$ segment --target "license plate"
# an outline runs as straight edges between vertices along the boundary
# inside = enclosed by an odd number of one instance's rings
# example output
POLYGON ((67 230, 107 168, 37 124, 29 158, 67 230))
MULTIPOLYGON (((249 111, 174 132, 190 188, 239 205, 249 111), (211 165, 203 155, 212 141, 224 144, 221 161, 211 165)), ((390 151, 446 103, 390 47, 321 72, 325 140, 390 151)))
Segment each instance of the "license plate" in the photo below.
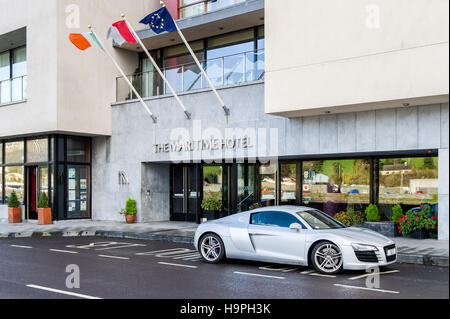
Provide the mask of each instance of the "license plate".
POLYGON ((392 256, 396 254, 396 250, 394 247, 393 249, 389 249, 387 252, 387 256, 392 256))

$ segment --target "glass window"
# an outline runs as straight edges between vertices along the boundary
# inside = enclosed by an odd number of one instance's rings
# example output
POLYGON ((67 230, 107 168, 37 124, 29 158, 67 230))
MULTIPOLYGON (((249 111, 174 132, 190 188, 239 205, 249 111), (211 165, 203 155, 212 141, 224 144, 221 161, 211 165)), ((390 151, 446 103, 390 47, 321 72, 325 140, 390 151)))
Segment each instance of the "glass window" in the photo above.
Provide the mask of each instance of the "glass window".
POLYGON ((291 224, 296 223, 302 224, 296 217, 288 213, 283 212, 271 211, 266 211, 268 212, 263 212, 252 214, 251 218, 251 222, 253 225, 257 225, 272 226, 289 228, 291 224))
POLYGON ((276 205, 276 182, 277 164, 265 164, 261 165, 259 170, 261 183, 261 201, 264 206, 272 206, 276 205))
POLYGON ((5 163, 8 164, 23 163, 24 161, 24 142, 22 141, 18 141, 16 142, 11 142, 5 143, 5 163))
POLYGON ((13 60, 12 77, 14 78, 23 76, 27 75, 27 66, 26 51, 26 47, 24 47, 13 50, 13 60))
POLYGON ((3 145, 4 144, 0 143, 0 166, 3 162, 3 145))
POLYGON ((9 80, 11 77, 10 54, 9 50, 8 52, 0 53, 0 103, 7 103, 11 101, 11 86, 10 88, 11 83, 9 80))
POLYGON ((0 204, 2 203, 4 198, 3 195, 3 167, 0 166, 0 204))
POLYGON ((237 207, 238 212, 247 211, 251 205, 255 202, 255 187, 254 183, 255 175, 255 165, 249 164, 238 164, 237 169, 238 204, 237 207))
POLYGON ((369 160, 357 159, 351 160, 338 160, 308 161, 303 163, 304 180, 303 187, 303 200, 305 205, 319 209, 332 216, 341 211, 345 210, 350 206, 356 210, 364 210, 366 205, 370 203, 370 164, 369 160))
POLYGON ((15 167, 11 166, 12 167, 5 167, 5 199, 8 200, 10 195, 13 191, 16 192, 18 198, 21 203, 24 203, 24 166, 19 166, 15 167))
POLYGON ((438 203, 438 157, 419 157, 417 158, 400 158, 380 159, 379 164, 379 198, 380 210, 388 217, 392 215, 391 206, 398 204, 402 204, 404 211, 422 204, 426 204, 434 205, 438 203))
POLYGON ((222 166, 203 166, 203 187, 204 197, 211 195, 218 195, 221 200, 222 196, 222 187, 223 173, 222 166))
POLYGON ((304 220, 314 229, 328 229, 341 228, 345 228, 345 226, 336 220, 335 220, 322 212, 321 212, 317 210, 310 210, 306 211, 298 212, 297 214, 304 220))
POLYGON ((89 138, 83 137, 67 137, 67 162, 81 162, 86 163, 90 162, 90 142, 89 138))
POLYGON ((180 18, 184 18, 201 14, 205 12, 206 10, 206 5, 204 2, 198 3, 200 1, 196 0, 179 0, 179 4, 180 10, 179 9, 180 17, 180 18))
POLYGON ((281 204, 290 205, 296 205, 298 200, 297 195, 297 164, 281 164, 281 204))
POLYGON ((45 138, 41 139, 27 140, 27 162, 47 162, 48 160, 48 138, 45 138))
POLYGON ((89 181, 89 176, 90 170, 89 166, 69 165, 67 173, 67 192, 68 196, 67 209, 67 219, 85 218, 90 218, 89 181))

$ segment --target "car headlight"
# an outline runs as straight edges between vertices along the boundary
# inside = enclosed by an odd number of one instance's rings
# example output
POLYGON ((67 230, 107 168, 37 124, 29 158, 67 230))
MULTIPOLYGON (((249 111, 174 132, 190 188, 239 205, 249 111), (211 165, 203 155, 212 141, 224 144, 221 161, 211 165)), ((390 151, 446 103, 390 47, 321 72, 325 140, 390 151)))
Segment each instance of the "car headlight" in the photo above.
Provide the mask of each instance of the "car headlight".
POLYGON ((379 249, 376 246, 364 244, 352 243, 352 246, 355 251, 375 251, 379 249))

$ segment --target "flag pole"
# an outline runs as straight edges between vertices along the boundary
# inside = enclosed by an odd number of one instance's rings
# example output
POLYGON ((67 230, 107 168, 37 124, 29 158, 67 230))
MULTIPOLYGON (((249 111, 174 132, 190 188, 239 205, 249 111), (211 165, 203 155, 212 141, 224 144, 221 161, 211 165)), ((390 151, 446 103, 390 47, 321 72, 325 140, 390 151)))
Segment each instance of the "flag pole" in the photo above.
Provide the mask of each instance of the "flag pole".
POLYGON ((121 16, 123 20, 127 25, 129 29, 132 33, 134 37, 138 42, 141 47, 149 59, 152 63, 159 74, 164 81, 175 98, 183 110, 188 120, 192 119, 191 118, 191 113, 188 112, 184 104, 181 100, 176 92, 173 87, 167 79, 147 49, 140 38, 137 34, 132 26, 125 17, 125 14, 122 13, 121 16))
MULTIPOLYGON (((223 100, 217 91, 217 90, 206 72, 195 54, 182 32, 178 25, 174 19, 172 19, 177 30, 179 35, 189 51, 197 65, 198 66, 205 77, 209 85, 212 89, 214 93, 219 101, 227 117, 230 113, 230 111, 225 104, 223 100)), ((165 6, 164 2, 160 1, 161 6, 165 6)))
POLYGON ((116 67, 132 90, 134 94, 138 97, 139 100, 146 110, 151 117, 153 121, 156 125, 157 119, 151 111, 146 103, 145 103, 140 95, 134 87, 122 69, 119 65, 114 58, 106 48, 99 37, 97 35, 93 29, 91 25, 87 26, 97 39, 105 52, 109 57, 113 63, 116 67))

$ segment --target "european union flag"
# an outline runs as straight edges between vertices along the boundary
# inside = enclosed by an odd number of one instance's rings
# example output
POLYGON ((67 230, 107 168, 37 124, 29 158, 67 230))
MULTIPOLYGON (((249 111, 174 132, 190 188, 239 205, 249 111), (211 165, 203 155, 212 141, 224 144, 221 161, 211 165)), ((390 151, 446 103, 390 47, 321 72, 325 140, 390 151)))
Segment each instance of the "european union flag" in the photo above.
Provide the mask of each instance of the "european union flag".
POLYGON ((175 23, 166 7, 162 7, 161 9, 157 11, 150 14, 140 21, 140 23, 149 25, 150 28, 157 34, 165 32, 172 32, 177 30, 175 23))

